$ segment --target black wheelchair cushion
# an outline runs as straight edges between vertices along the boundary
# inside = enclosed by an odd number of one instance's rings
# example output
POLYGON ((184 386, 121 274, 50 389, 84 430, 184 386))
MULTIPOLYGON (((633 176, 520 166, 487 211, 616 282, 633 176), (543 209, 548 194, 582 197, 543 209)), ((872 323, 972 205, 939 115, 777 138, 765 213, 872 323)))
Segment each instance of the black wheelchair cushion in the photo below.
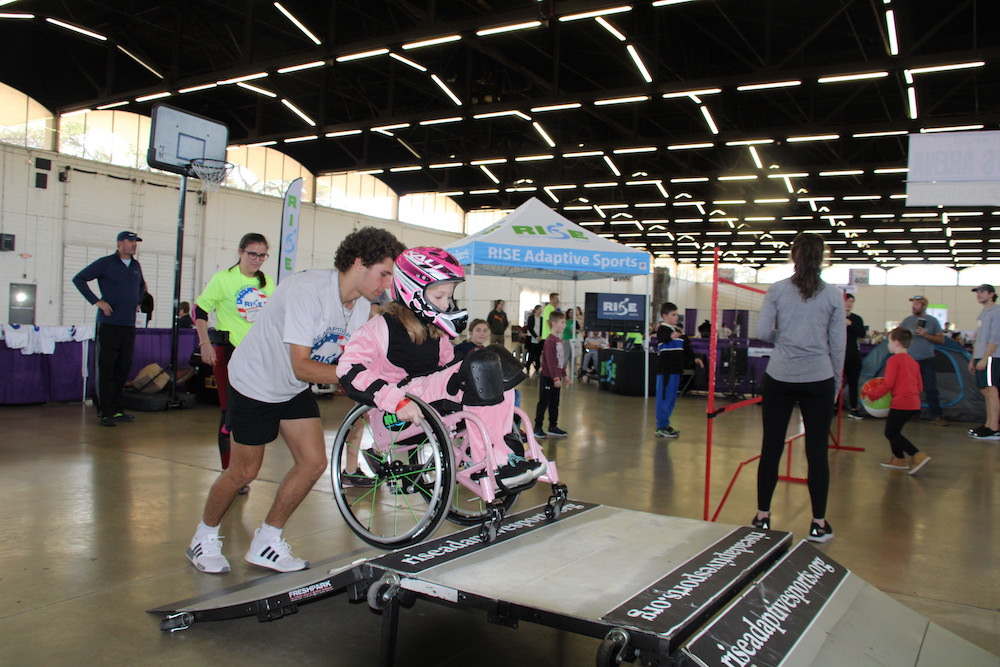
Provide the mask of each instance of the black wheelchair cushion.
POLYGON ((492 351, 498 355, 501 361, 503 382, 503 388, 505 391, 515 387, 523 381, 527 376, 525 367, 503 345, 495 344, 486 347, 484 350, 492 351))
POLYGON ((484 348, 466 356, 457 372, 448 381, 447 392, 454 395, 463 390, 462 404, 470 406, 482 406, 499 404, 503 399, 503 369, 500 357, 492 350, 484 348))

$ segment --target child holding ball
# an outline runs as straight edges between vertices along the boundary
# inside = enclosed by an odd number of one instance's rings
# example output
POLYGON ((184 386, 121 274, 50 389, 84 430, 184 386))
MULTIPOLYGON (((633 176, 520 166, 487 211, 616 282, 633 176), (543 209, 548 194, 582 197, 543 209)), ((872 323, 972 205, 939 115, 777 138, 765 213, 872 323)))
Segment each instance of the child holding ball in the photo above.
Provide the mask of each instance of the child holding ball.
POLYGON ((889 442, 892 455, 880 464, 884 468, 909 471, 910 476, 919 471, 932 458, 918 449, 902 434, 903 427, 912 417, 920 415, 920 395, 922 384, 919 365, 908 353, 913 333, 908 329, 898 327, 889 333, 888 347, 891 355, 886 365, 884 381, 875 387, 866 386, 863 392, 868 401, 876 400, 891 392, 892 398, 885 428, 885 435, 889 442), (906 456, 912 457, 908 463, 906 456))

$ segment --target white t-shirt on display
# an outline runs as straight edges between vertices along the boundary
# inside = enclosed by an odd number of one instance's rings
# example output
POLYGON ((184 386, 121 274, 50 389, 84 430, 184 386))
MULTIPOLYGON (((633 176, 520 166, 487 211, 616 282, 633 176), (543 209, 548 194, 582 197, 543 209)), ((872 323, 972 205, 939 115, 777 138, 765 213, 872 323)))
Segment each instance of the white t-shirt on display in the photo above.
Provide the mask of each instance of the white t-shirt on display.
POLYGON ((366 323, 372 304, 363 297, 359 297, 351 309, 345 309, 340 299, 338 270, 306 270, 290 276, 280 283, 235 351, 228 366, 230 385, 242 395, 267 403, 280 403, 290 400, 307 388, 308 384, 295 377, 289 354, 289 344, 305 346, 312 350, 309 358, 329 364, 336 363, 352 333, 366 323))

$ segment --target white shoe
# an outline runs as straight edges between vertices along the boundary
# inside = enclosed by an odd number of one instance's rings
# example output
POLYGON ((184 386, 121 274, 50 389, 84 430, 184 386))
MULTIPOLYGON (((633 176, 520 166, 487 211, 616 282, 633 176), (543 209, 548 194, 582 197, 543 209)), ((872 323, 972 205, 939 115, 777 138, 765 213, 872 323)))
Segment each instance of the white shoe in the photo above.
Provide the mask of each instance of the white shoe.
POLYGON ((200 539, 196 534, 185 553, 193 565, 200 571, 208 573, 225 573, 230 572, 230 564, 222 553, 222 537, 211 535, 200 539))
POLYGON ((309 568, 308 561, 292 556, 290 545, 280 537, 269 543, 259 538, 260 528, 255 531, 254 538, 249 549, 244 558, 249 563, 268 568, 281 572, 292 572, 309 568))

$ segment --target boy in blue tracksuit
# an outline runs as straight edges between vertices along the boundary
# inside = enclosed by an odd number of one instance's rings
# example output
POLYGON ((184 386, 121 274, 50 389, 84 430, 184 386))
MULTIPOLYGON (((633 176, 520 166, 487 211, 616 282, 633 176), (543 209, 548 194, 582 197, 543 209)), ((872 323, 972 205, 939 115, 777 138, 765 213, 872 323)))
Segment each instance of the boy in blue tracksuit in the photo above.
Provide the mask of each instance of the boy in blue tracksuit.
POLYGON ((676 403, 681 375, 688 362, 693 359, 698 366, 703 366, 701 359, 695 358, 687 338, 678 326, 679 314, 677 306, 670 302, 664 302, 660 308, 661 324, 657 330, 658 372, 656 386, 656 415, 657 427, 655 437, 678 438, 681 433, 670 425, 670 419, 676 403))

